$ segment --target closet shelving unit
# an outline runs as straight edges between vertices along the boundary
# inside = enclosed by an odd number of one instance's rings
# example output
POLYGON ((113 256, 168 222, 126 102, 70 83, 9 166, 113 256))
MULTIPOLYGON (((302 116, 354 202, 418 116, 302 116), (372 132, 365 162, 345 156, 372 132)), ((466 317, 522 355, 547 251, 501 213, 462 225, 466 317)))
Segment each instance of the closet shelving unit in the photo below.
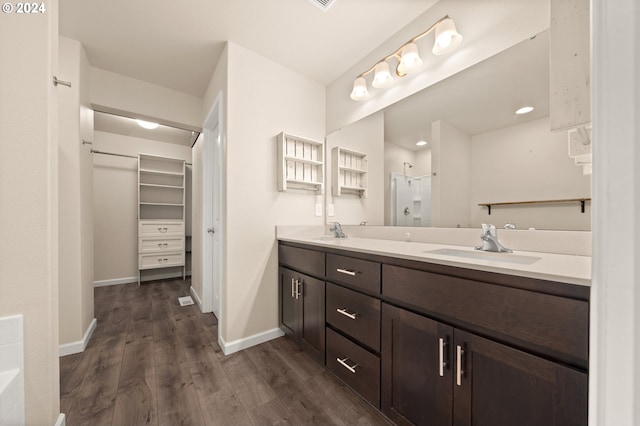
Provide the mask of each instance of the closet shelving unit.
POLYGON ((367 176, 368 170, 366 154, 341 147, 334 147, 332 150, 332 196, 341 196, 347 194, 354 194, 365 198, 367 194, 367 176))
POLYGON ((286 191, 291 188, 309 190, 319 193, 323 193, 324 165, 324 143, 306 138, 291 135, 284 132, 279 134, 277 139, 278 147, 278 191, 286 191))
POLYGON ((138 281, 140 285, 143 271, 164 268, 182 268, 183 279, 185 275, 185 161, 177 159, 147 154, 138 154, 138 241, 139 269, 138 281))

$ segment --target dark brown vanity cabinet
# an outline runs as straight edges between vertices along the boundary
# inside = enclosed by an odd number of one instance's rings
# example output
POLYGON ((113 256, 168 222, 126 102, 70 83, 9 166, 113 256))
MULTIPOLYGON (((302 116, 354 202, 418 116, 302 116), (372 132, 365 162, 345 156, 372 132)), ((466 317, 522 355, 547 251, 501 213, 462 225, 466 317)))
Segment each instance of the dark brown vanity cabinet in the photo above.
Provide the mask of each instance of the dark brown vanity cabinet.
POLYGON ((324 276, 325 262, 325 252, 283 245, 279 245, 279 282, 280 324, 285 333, 295 340, 314 358, 324 365, 325 355, 325 282, 320 278, 324 276))
POLYGON ((281 266, 280 271, 280 321, 282 329, 295 340, 314 358, 324 365, 325 353, 325 282, 281 266))
POLYGON ((325 364, 329 370, 394 422, 401 425, 458 426, 578 426, 587 424, 589 328, 589 288, 581 286, 335 249, 309 248, 296 244, 280 243, 280 264, 281 324, 286 333, 292 336, 314 357, 325 364))
POLYGON ((394 306, 382 304, 382 411, 397 424, 441 426, 450 425, 462 426, 479 425, 506 426, 566 426, 587 425, 587 374, 565 366, 458 329, 394 306))

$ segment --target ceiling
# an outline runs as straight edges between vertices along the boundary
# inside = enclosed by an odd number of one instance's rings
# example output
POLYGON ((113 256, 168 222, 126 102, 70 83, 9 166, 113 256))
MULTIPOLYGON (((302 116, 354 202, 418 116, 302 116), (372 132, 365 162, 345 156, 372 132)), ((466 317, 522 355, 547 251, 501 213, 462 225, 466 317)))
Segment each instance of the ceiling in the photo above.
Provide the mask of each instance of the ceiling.
POLYGON ((59 31, 61 35, 80 41, 92 66, 128 76, 200 97, 204 94, 226 41, 231 41, 312 79, 323 85, 329 84, 396 32, 432 6, 438 0, 337 0, 327 11, 323 11, 306 0, 195 0, 181 2, 172 0, 59 0, 59 31))
POLYGON ((528 121, 549 116, 549 31, 545 31, 534 38, 523 42, 414 95, 386 108, 384 114, 385 141, 412 150, 424 149, 416 146, 416 142, 422 139, 429 142, 431 138, 431 123, 438 120, 443 120, 470 135, 476 135, 528 121), (535 111, 525 115, 516 115, 514 110, 525 105, 535 106, 535 111))
POLYGON ((146 129, 137 124, 135 119, 97 111, 94 112, 94 130, 157 141, 177 144, 191 147, 197 135, 190 131, 167 126, 161 125, 154 129, 146 129))

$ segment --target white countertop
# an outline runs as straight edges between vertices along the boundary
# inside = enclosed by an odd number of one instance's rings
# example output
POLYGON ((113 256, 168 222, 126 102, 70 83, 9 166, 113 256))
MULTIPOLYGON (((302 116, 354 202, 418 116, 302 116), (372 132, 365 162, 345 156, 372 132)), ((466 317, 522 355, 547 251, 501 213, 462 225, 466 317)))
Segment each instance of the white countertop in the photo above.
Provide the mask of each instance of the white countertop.
POLYGON ((337 239, 327 235, 309 235, 305 233, 298 234, 293 233, 286 235, 278 235, 278 240, 364 253, 432 263, 457 267, 546 280, 586 286, 591 286, 591 257, 587 256, 521 251, 517 251, 511 254, 507 253, 492 253, 475 251, 473 247, 416 242, 351 237, 344 239, 337 239), (454 255, 431 253, 435 250, 450 250, 454 255), (530 264, 520 263, 513 263, 513 261, 520 262, 534 261, 530 264), (482 258, 473 258, 478 255, 482 258))

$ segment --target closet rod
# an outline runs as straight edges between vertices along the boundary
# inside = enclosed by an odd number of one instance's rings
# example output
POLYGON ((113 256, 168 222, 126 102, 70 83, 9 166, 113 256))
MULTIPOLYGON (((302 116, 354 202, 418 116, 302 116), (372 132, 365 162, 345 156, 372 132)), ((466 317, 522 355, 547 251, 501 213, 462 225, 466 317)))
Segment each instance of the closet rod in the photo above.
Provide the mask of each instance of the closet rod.
MULTIPOLYGON (((93 153, 98 154, 115 156, 131 158, 136 159, 139 157, 135 156, 129 155, 114 153, 106 152, 93 149, 90 149, 90 152, 93 153)), ((192 163, 189 163, 185 162, 186 165, 192 166, 192 163)))
POLYGON ((114 153, 106 152, 93 149, 92 148, 89 152, 98 154, 115 156, 131 158, 137 159, 139 157, 129 155, 114 153))

